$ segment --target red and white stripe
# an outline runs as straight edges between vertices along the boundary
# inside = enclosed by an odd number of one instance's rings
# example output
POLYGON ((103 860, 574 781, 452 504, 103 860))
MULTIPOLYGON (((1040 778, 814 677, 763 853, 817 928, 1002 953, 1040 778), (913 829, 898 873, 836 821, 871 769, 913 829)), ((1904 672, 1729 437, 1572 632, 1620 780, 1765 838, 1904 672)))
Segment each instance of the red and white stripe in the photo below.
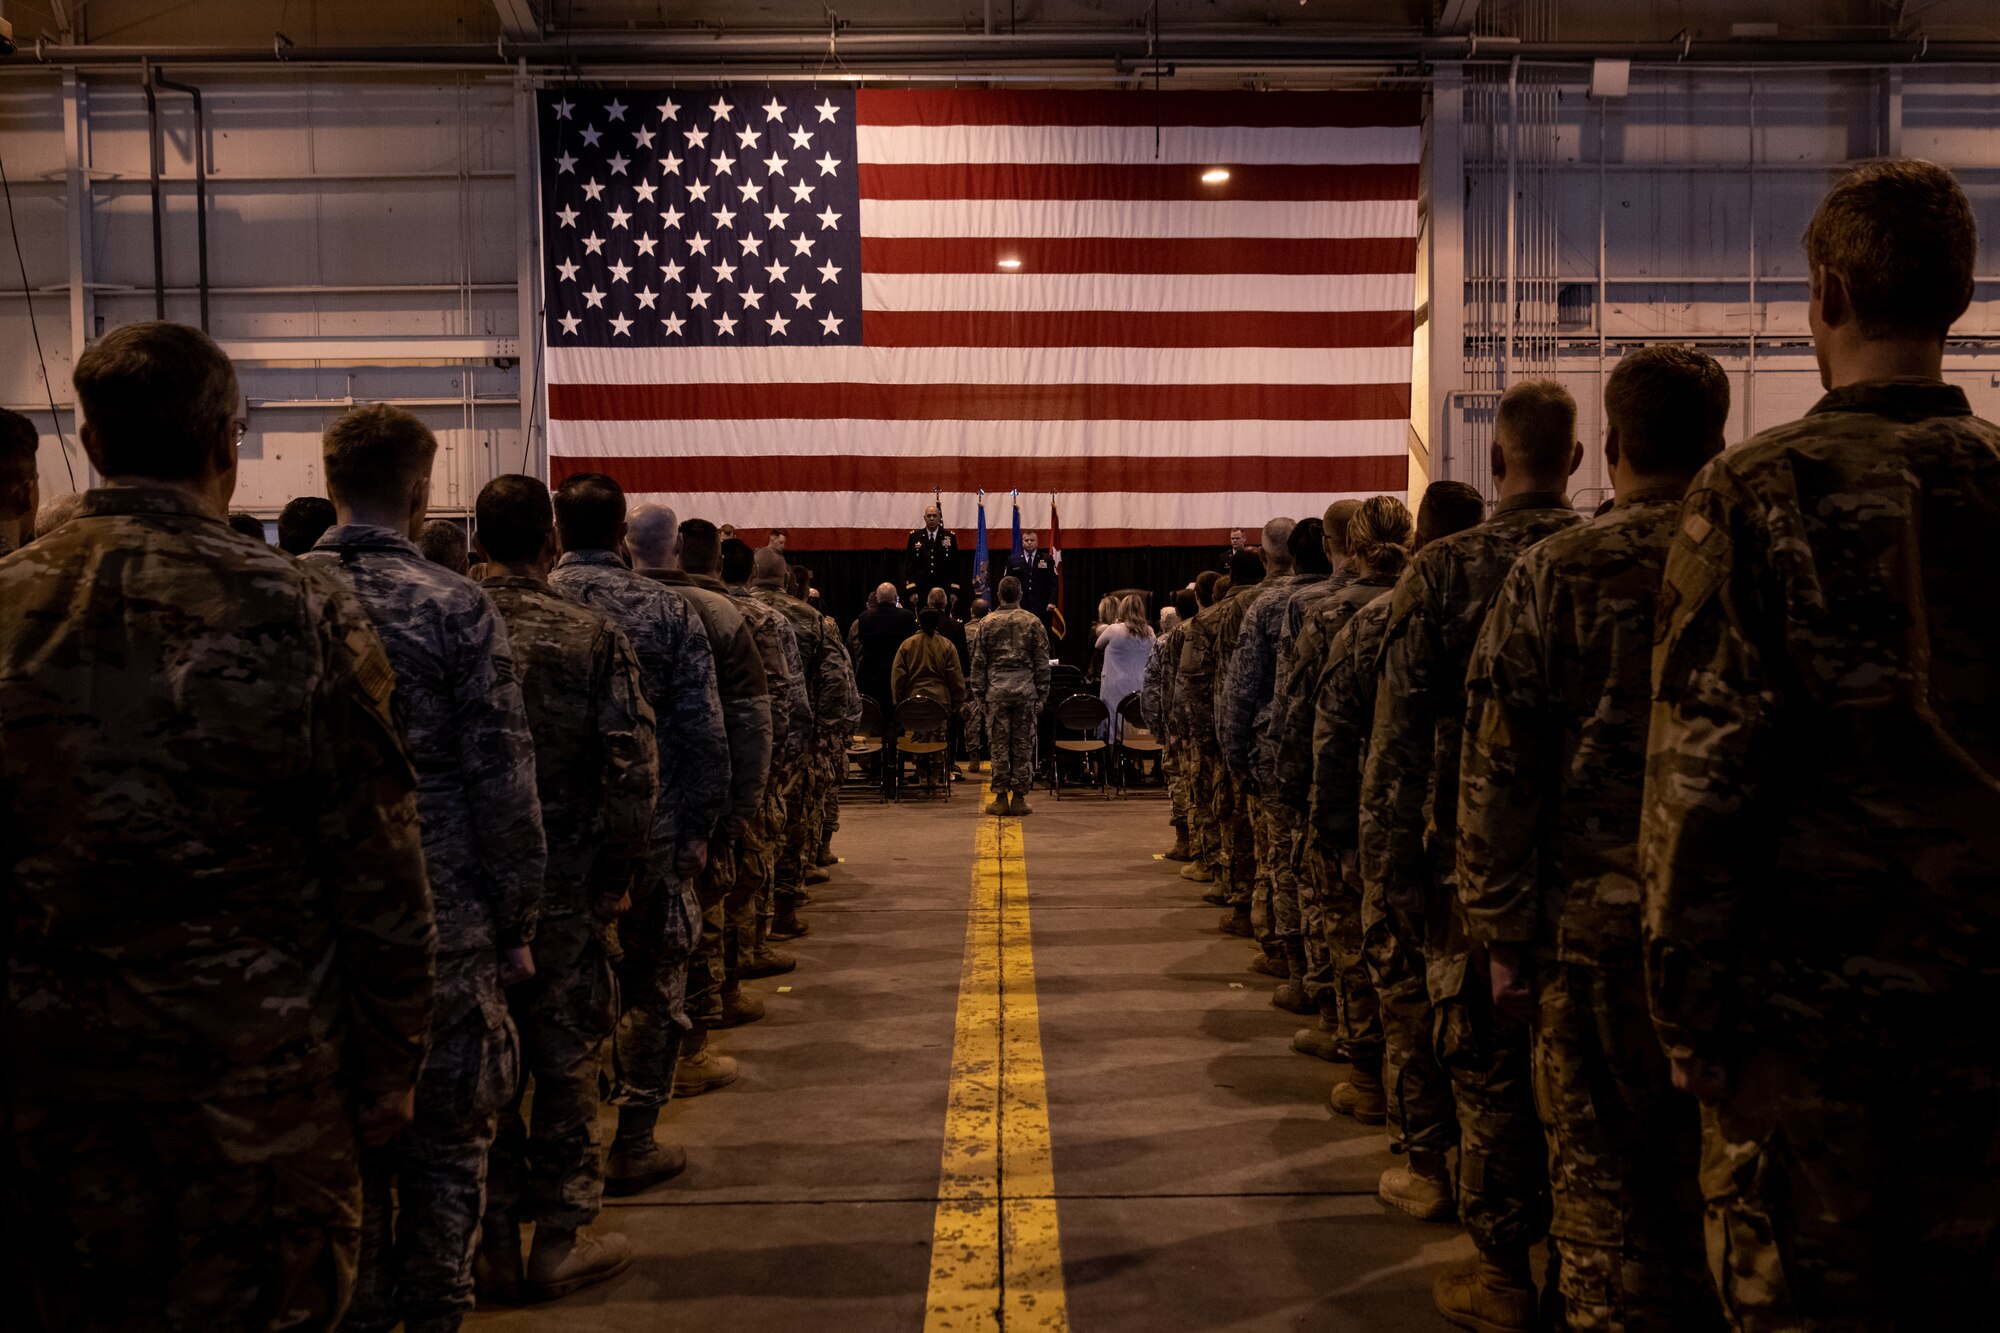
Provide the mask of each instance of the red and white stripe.
POLYGON ((1004 491, 1020 489, 1024 525, 1047 526, 1049 491, 1061 493, 1067 546, 1220 543, 1229 528, 1317 513, 1334 498, 1406 489, 1420 133, 1416 100, 1398 95, 865 90, 857 94, 865 347, 547 350, 551 476, 596 469, 621 477, 630 492, 746 531, 785 526, 792 549, 898 547, 938 487, 948 518, 970 543, 976 489, 994 494, 988 521, 1003 534, 1011 519, 1004 491), (1227 183, 1202 183, 1209 167, 1228 167, 1227 183))

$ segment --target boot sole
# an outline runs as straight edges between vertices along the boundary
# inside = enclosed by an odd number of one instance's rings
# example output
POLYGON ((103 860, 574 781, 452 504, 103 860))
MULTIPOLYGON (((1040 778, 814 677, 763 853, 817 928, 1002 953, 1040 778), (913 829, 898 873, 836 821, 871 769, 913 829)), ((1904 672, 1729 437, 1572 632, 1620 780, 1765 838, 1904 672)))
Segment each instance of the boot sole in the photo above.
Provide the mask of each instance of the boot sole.
MULTIPOLYGON (((781 931, 774 929, 769 932, 768 938, 781 941, 786 941, 798 939, 810 933, 810 928, 803 925, 794 930, 781 931)), ((767 975, 756 973, 745 973, 750 976, 767 975)))
POLYGON ((1413 1202, 1403 1201, 1377 1191, 1378 1202, 1402 1212, 1420 1221, 1429 1222, 1453 1222, 1456 1217, 1455 1205, 1448 1202, 1428 1208, 1421 1208, 1413 1202))
POLYGON ((673 1097, 683 1099, 698 1096, 730 1086, 740 1077, 740 1072, 728 1076, 703 1081, 699 1084, 684 1085, 677 1082, 673 1089, 673 1097))
POLYGON ((1456 1328, 1472 1330, 1476 1333, 1523 1333, 1523 1329, 1533 1329, 1541 1327, 1537 1319, 1532 1319, 1526 1324, 1500 1323, 1469 1314, 1447 1311, 1434 1295, 1433 1306, 1437 1314, 1447 1323, 1456 1328))
POLYGON ((557 1301, 584 1289, 615 1279, 631 1267, 635 1256, 629 1253, 624 1259, 613 1267, 559 1282, 542 1284, 529 1284, 525 1291, 523 1305, 537 1305, 557 1301))

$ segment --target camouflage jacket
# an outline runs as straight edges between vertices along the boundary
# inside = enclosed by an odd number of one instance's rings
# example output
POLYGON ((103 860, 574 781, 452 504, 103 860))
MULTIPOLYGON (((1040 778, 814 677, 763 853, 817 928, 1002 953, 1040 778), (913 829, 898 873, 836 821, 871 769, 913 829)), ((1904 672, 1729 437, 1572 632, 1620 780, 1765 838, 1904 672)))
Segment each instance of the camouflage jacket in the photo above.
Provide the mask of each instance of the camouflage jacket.
POLYGON ((730 755, 716 682, 715 662, 702 623, 687 601, 660 583, 625 568, 610 550, 568 551, 557 562, 549 583, 559 594, 606 614, 625 632, 639 660, 643 691, 655 712, 661 783, 652 837, 654 855, 670 857, 681 842, 708 838, 730 803, 730 755))
POLYGON ((654 715, 643 694, 637 657, 622 632, 605 616, 562 598, 540 580, 509 575, 488 576, 481 584, 507 625, 534 744, 536 777, 548 852, 542 902, 544 918, 593 911, 619 899, 645 867, 659 778, 654 715))
POLYGON ((515 948, 532 939, 545 870, 546 851, 536 787, 534 748, 504 622, 478 585, 427 560, 413 543, 389 529, 365 525, 335 525, 301 558, 338 575, 348 584, 376 627, 396 676, 397 713, 418 779, 418 800, 427 875, 434 900, 440 954, 515 948))
POLYGON ((1268 581, 1247 610, 1224 690, 1217 699, 1218 731, 1226 762, 1239 778, 1255 781, 1260 787, 1270 779, 1268 731, 1275 709, 1278 664, 1284 645, 1283 635, 1290 607, 1302 592, 1325 585, 1325 576, 1294 574, 1268 581))
POLYGON ((1485 613, 1517 556, 1540 539, 1583 520, 1561 495, 1527 493, 1502 501, 1484 523, 1430 544, 1419 552, 1396 587, 1380 665, 1382 675, 1361 792, 1360 869, 1365 882, 1380 886, 1389 903, 1416 911, 1428 884, 1442 892, 1450 880, 1454 855, 1460 737, 1464 713, 1466 668, 1485 613))
POLYGON ((1393 575, 1347 580, 1335 594, 1313 598, 1311 609, 1288 648, 1281 675, 1281 687, 1266 761, 1271 775, 1270 795, 1301 815, 1308 811, 1315 761, 1316 704, 1324 688, 1332 643, 1354 615, 1395 586, 1393 575))
POLYGON ((972 678, 968 685, 972 697, 985 707, 996 701, 1016 702, 1031 700, 1038 711, 1047 702, 1051 680, 1049 640, 1038 616, 1021 608, 1003 608, 989 614, 972 646, 972 678))
POLYGON ((1142 679, 1141 712, 1147 727, 1164 744, 1172 744, 1177 740, 1173 720, 1178 674, 1177 669, 1184 625, 1178 623, 1174 629, 1159 638, 1149 659, 1142 679))
POLYGON ((726 589, 746 621, 762 661, 769 694, 773 773, 783 776, 790 773, 806 749, 813 732, 813 719, 801 649, 790 621, 783 613, 753 596, 747 585, 729 585, 726 589))
POLYGON ((1232 615, 1231 608, 1246 603, 1258 585, 1245 585, 1242 589, 1232 588, 1222 599, 1201 610, 1189 624, 1183 637, 1175 695, 1179 706, 1177 734, 1211 757, 1219 757, 1219 739, 1216 724, 1216 699, 1221 661, 1220 634, 1224 619, 1232 615))
POLYGON ((1768 431, 1714 459, 1692 484, 1666 566, 1654 660, 1654 696, 1641 842, 1644 930, 1653 1017, 1670 1053, 1722 1059, 1738 1033, 1815 1049, 1869 1050, 1919 1034, 1971 1043, 1990 1062, 1990 1033, 1969 1015, 1991 1010, 2000 922, 2000 605, 1991 583, 1993 533, 2000 530, 2000 428, 1973 416, 1960 389, 1924 379, 1852 384, 1825 395, 1806 418, 1768 431))
POLYGON ((1394 603, 1393 591, 1380 593, 1354 614, 1329 642, 1313 708, 1311 783, 1307 801, 1308 824, 1321 847, 1337 854, 1356 852, 1359 846, 1361 785, 1377 701, 1381 649, 1394 603))
POLYGON ((816 743, 845 738, 853 724, 846 717, 850 684, 845 681, 845 652, 835 631, 828 631, 824 618, 809 605, 772 586, 753 586, 751 596, 783 614, 793 629, 803 672, 803 686, 807 697, 811 739, 816 743))
POLYGON ((346 588, 239 534, 171 488, 120 487, 88 491, 76 518, 0 562, 0 886, 4 891, 6 1080, 15 1097, 200 1101, 340 1081, 369 1095, 412 1087, 424 1056, 433 1003, 435 937, 411 770, 392 716, 393 672, 366 615, 346 588))
POLYGON ((1458 810, 1457 887, 1469 934, 1481 942, 1534 945, 1546 956, 1573 964, 1600 965, 1617 953, 1634 956, 1639 934, 1637 845, 1650 699, 1650 663, 1659 583, 1685 488, 1676 486, 1621 496, 1612 511, 1541 541, 1515 562, 1489 612, 1469 666, 1458 810))
POLYGON ((643 576, 672 588, 695 612, 703 625, 714 660, 717 688, 729 751, 730 801, 723 818, 737 836, 761 807, 770 772, 775 743, 769 682, 757 640, 741 610, 716 579, 703 580, 680 570, 645 570, 643 576))

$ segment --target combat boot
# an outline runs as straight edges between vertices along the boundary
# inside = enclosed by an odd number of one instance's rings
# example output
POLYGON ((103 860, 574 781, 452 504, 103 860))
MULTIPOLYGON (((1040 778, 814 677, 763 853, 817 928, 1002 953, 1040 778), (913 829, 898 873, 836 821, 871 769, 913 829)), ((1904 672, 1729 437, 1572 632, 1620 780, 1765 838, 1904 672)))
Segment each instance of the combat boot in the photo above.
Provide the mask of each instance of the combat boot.
POLYGON ((1216 885, 1201 895, 1201 900, 1206 903, 1217 906, 1230 906, 1229 894, 1223 886, 1216 885))
POLYGON ((796 939, 810 933, 810 927, 798 917, 796 905, 777 909, 769 933, 769 938, 782 941, 796 939))
POLYGON ((1293 980, 1286 980, 1275 988, 1271 997, 1271 1005, 1285 1011, 1296 1014, 1309 1014, 1315 1012, 1314 1002, 1307 997, 1301 983, 1293 980))
POLYGON ((1207 869, 1199 861, 1193 861, 1182 867, 1179 874, 1182 879, 1198 883, 1214 883, 1214 878, 1207 869))
POLYGON ((1225 934, 1246 938, 1250 938, 1254 935, 1249 906, 1238 906, 1222 918, 1218 928, 1225 934))
POLYGON ((1017 792, 1011 795, 1009 803, 1008 814, 1015 817, 1020 817, 1032 814, 1032 809, 1028 804, 1023 793, 1017 792))
POLYGON ((1282 960, 1260 951, 1248 966, 1247 970, 1255 974, 1279 978, 1288 978, 1288 973, 1282 960))
POLYGON ((1386 1096, 1378 1071, 1365 1068, 1358 1064, 1351 1069, 1348 1080, 1336 1085, 1329 1095, 1329 1106, 1333 1113, 1350 1117, 1360 1124, 1372 1127, 1386 1122, 1386 1096))
POLYGON ((1455 1217, 1454 1183, 1442 1153, 1412 1151, 1403 1163, 1384 1172, 1378 1182, 1378 1200, 1423 1221, 1450 1221, 1455 1217))
POLYGON ((556 1231, 545 1225, 537 1228, 528 1262, 527 1291, 530 1300, 540 1302, 556 1300, 619 1275, 629 1267, 633 1258, 630 1240, 616 1233, 598 1237, 585 1227, 572 1231, 556 1231))
MULTIPOLYGON (((683 1173, 688 1161, 685 1150, 677 1146, 657 1143, 649 1134, 642 1139, 615 1138, 607 1157, 604 1180, 604 1194, 614 1197, 625 1197, 639 1193, 683 1173)), ((535 1245, 536 1252, 540 1252, 541 1238, 538 1230, 535 1245)))
POLYGON ((473 1280, 478 1301, 481 1307, 518 1305, 522 1302, 525 1283, 519 1224, 506 1217, 489 1217, 484 1222, 478 1247, 473 1258, 473 1280))
POLYGON ((830 850, 822 850, 814 859, 814 867, 829 867, 839 862, 840 858, 831 853, 830 850))
POLYGON ((1010 802, 1008 793, 1001 792, 995 794, 993 798, 987 802, 983 809, 983 813, 989 816, 1002 817, 1008 815, 1010 802))
MULTIPOLYGON (((742 966, 741 973, 745 978, 762 978, 793 972, 798 964, 795 956, 761 946, 742 966)), ((774 921, 773 932, 775 936, 776 925, 774 921)), ((796 938, 795 934, 784 938, 796 938)))
POLYGON ((1493 1253, 1443 1271, 1433 1281, 1433 1304, 1439 1314, 1451 1325, 1481 1333, 1533 1333, 1538 1326, 1538 1295, 1524 1254, 1516 1264, 1513 1252, 1493 1253))
POLYGON ((673 1096, 683 1098, 697 1096, 729 1085, 739 1078, 738 1064, 735 1058, 717 1055, 706 1045, 706 1033, 699 1040, 703 1043, 692 1051, 683 1054, 676 1067, 673 1085, 673 1096))
POLYGON ((1180 862, 1186 862, 1192 859, 1185 827, 1177 827, 1177 838, 1171 849, 1163 855, 1165 860, 1180 862))
POLYGON ((722 999, 722 1016, 709 1024, 715 1028, 731 1028, 763 1020, 766 1014, 765 1008, 761 1001, 738 990, 725 990, 722 999))
POLYGON ((1292 1040, 1292 1049, 1296 1052, 1333 1063, 1347 1063, 1349 1054, 1343 1042, 1339 1039, 1333 1017, 1322 1009, 1319 1023, 1315 1026, 1297 1030, 1292 1040))
POLYGON ((830 873, 819 865, 806 868, 804 875, 804 883, 808 885, 824 883, 830 880, 830 873))

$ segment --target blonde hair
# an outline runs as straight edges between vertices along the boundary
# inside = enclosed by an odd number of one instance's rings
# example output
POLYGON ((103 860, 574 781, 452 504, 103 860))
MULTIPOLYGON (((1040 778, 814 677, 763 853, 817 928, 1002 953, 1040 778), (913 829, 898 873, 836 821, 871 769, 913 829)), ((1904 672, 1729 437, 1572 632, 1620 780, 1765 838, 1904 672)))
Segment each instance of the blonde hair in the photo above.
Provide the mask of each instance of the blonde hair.
POLYGON ((1100 625, 1106 625, 1115 622, 1119 617, 1121 612, 1119 599, 1114 596, 1106 595, 1100 599, 1096 613, 1096 622, 1100 625))
POLYGON ((1129 632, 1136 637, 1149 638, 1154 636, 1155 632, 1149 622, 1144 598, 1136 594, 1127 595, 1118 606, 1118 611, 1129 632))
POLYGON ((1414 531, 1411 514, 1403 502, 1390 495, 1377 495, 1362 502, 1348 523, 1347 549, 1351 557, 1376 575, 1398 574, 1408 562, 1414 531))

